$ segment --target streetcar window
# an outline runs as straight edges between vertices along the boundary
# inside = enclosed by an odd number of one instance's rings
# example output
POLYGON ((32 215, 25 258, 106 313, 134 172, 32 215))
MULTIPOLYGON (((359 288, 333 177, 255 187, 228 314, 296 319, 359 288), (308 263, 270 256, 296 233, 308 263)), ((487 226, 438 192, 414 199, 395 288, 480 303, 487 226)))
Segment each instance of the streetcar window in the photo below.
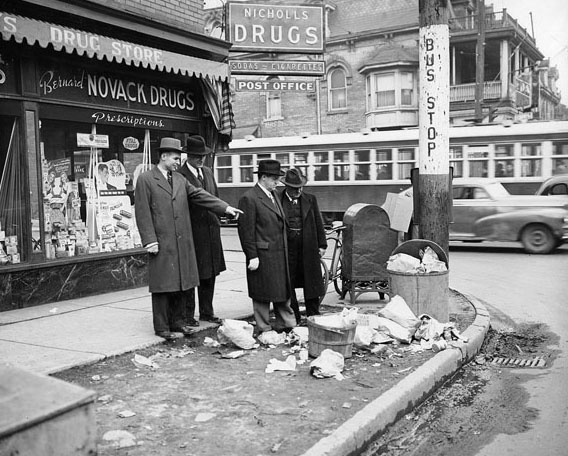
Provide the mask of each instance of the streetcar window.
POLYGON ((390 180, 393 178, 392 167, 392 162, 393 154, 392 149, 380 149, 376 151, 376 159, 377 163, 376 167, 377 171, 377 180, 390 180))
POLYGON ((308 153, 294 153, 294 167, 299 169, 304 176, 308 176, 307 172, 308 166, 307 167, 308 159, 308 153))
POLYGON ((522 144, 521 149, 521 156, 531 158, 525 158, 521 160, 521 177, 536 177, 542 175, 541 144, 522 144))
POLYGON ((467 155, 469 163, 469 177, 488 177, 488 159, 489 153, 487 145, 471 145, 468 149, 467 155))
POLYGON ((314 152, 314 163, 315 161, 314 170, 314 181, 325 181, 329 180, 328 152, 314 152))
POLYGON ((334 181, 344 181, 349 180, 349 171, 350 167, 349 162, 349 151, 333 151, 334 161, 334 181))
POLYGON ((406 149, 398 149, 398 179, 410 179, 411 171, 415 166, 415 152, 413 148, 406 149))
POLYGON ((462 146, 451 146, 449 151, 450 161, 450 166, 453 167, 453 178, 463 177, 463 150, 462 146))
POLYGON ((253 155, 242 155, 239 157, 240 161, 240 182, 253 182, 253 155))
POLYGON ((370 180, 370 150, 355 150, 354 153, 355 175, 355 180, 370 180))
POLYGON ((495 177, 514 177, 514 146, 510 144, 495 145, 495 177))
POLYGON ((233 180, 232 173, 232 169, 231 156, 218 156, 216 160, 217 178, 218 183, 231 183, 233 180))
POLYGON ((564 174, 568 173, 568 142, 553 142, 553 149, 552 156, 563 156, 565 157, 552 158, 552 174, 555 175, 560 174, 564 174))

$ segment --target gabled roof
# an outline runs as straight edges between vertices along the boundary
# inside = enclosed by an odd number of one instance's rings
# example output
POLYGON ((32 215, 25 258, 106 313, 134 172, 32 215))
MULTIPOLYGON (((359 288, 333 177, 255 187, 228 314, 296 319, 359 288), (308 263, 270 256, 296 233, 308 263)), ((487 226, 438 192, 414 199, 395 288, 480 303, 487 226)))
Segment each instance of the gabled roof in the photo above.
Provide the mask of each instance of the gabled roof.
POLYGON ((330 31, 330 38, 370 31, 395 30, 414 26, 418 27, 419 21, 418 0, 356 0, 333 0, 335 10, 329 13, 328 24, 330 31))

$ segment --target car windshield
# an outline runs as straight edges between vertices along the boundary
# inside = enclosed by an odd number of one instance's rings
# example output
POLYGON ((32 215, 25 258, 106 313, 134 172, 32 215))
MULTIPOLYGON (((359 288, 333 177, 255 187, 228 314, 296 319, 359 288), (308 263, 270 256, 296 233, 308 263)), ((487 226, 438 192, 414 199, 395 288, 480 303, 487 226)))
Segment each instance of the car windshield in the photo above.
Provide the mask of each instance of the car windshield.
POLYGON ((491 183, 486 184, 485 189, 489 194, 492 198, 501 198, 505 197, 510 196, 510 194, 504 186, 499 182, 491 182, 491 183))

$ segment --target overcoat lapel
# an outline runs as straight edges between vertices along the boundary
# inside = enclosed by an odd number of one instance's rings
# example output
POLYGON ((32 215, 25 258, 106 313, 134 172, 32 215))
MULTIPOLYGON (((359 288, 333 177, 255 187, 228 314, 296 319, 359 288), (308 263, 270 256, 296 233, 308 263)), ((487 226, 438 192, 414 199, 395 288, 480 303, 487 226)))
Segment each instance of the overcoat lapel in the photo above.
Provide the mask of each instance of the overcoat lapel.
MULTIPOLYGON (((157 181, 157 185, 162 188, 171 195, 172 195, 172 188, 169 184, 167 180, 162 173, 157 167, 156 167, 152 169, 154 179, 157 181)), ((175 180, 172 174, 172 179, 175 183, 175 180)))

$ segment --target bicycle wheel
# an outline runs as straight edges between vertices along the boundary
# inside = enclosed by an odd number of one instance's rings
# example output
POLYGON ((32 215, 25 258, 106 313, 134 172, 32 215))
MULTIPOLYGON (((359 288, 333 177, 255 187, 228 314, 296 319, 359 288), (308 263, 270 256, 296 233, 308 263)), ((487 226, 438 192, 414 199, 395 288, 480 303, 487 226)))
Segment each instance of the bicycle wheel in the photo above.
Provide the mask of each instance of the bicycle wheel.
POLYGON ((321 303, 327 293, 327 291, 330 279, 329 274, 329 270, 327 266, 327 265, 323 259, 320 259, 321 270, 322 274, 323 289, 324 291, 322 296, 320 296, 319 301, 321 305, 321 303))
POLYGON ((333 281, 335 290, 342 298, 345 296, 344 289, 344 285, 342 275, 342 253, 340 249, 338 255, 334 259, 335 265, 331 267, 334 272, 333 281))

